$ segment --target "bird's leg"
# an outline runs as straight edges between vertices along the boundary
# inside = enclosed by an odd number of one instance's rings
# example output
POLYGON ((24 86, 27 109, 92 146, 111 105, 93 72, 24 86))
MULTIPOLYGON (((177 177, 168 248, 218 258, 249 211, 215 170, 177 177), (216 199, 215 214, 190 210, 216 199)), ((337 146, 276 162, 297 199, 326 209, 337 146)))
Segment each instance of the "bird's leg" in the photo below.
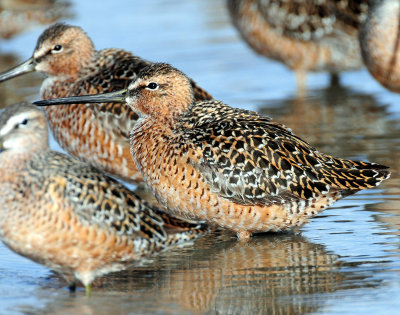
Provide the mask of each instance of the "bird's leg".
POLYGON ((298 97, 302 98, 302 97, 306 96, 306 92, 307 78, 306 72, 302 70, 297 70, 296 73, 297 89, 297 93, 298 97))
POLYGON ((71 293, 75 292, 76 290, 76 282, 74 281, 72 282, 70 282, 68 288, 71 293))
POLYGON ((89 297, 91 296, 91 293, 92 289, 91 284, 86 284, 88 285, 85 285, 86 296, 89 297))
POLYGON ((249 241, 251 239, 252 233, 249 231, 238 231, 237 234, 238 240, 241 241, 249 241))
POLYGON ((330 86, 333 87, 331 86, 335 87, 339 87, 340 85, 340 78, 338 73, 330 73, 330 86))

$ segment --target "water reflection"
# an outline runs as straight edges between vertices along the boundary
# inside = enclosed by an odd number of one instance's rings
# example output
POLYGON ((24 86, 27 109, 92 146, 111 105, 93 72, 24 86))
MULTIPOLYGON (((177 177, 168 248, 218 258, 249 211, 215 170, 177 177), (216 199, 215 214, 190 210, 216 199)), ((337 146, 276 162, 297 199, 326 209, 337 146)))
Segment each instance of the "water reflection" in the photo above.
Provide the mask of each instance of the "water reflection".
POLYGON ((184 273, 175 271, 170 277, 176 284, 168 289, 162 294, 177 301, 187 309, 202 312, 210 311, 223 314, 237 313, 246 314, 262 313, 267 314, 286 314, 296 312, 309 312, 317 310, 321 301, 305 300, 300 296, 322 292, 330 292, 335 290, 336 285, 340 282, 342 277, 338 271, 339 260, 337 256, 326 251, 323 246, 311 243, 302 236, 295 234, 280 235, 266 235, 257 237, 247 244, 234 241, 227 242, 219 248, 209 248, 207 252, 197 251, 194 261, 199 261, 199 266, 188 270, 184 273))
POLYGON ((260 102, 260 111, 287 125, 298 135, 322 151, 338 156, 350 158, 358 155, 360 159, 362 154, 368 153, 372 161, 379 162, 388 151, 387 145, 381 139, 393 132, 394 124, 390 121, 386 106, 380 104, 376 97, 370 94, 361 93, 342 86, 333 86, 324 89, 310 90, 308 96, 303 98, 293 97, 273 101, 269 100, 264 103, 260 102))
MULTIPOLYGON (((316 312, 325 304, 320 295, 356 287, 343 284, 350 279, 358 282, 358 287, 373 287, 379 285, 381 281, 369 280, 367 275, 340 271, 342 263, 338 256, 326 250, 323 245, 313 243, 299 234, 269 234, 256 237, 247 243, 238 242, 227 234, 213 234, 196 242, 195 247, 178 250, 162 254, 153 261, 129 271, 118 273, 104 277, 93 291, 93 295, 88 301, 81 290, 75 295, 69 295, 67 291, 61 292, 49 287, 37 290, 36 296, 41 306, 31 305, 19 305, 17 309, 29 313, 41 313, 64 314, 70 313, 105 314, 116 311, 120 312, 149 313, 162 310, 163 313, 182 313, 253 314, 283 314, 316 312), (158 301, 156 305, 149 300, 149 295, 158 301)), ((62 284, 62 280, 54 276, 53 280, 62 284)))
MULTIPOLYGON (((394 235, 400 238, 400 167, 399 163, 394 165, 395 171, 390 181, 385 185, 385 189, 382 193, 384 197, 384 202, 380 202, 376 204, 372 205, 366 205, 366 209, 374 213, 372 216, 374 220, 383 224, 385 228, 384 231, 380 231, 380 233, 388 235, 394 235)), ((397 237, 396 239, 391 239, 394 246, 387 250, 392 253, 396 253, 399 258, 400 248, 400 241, 397 237)))

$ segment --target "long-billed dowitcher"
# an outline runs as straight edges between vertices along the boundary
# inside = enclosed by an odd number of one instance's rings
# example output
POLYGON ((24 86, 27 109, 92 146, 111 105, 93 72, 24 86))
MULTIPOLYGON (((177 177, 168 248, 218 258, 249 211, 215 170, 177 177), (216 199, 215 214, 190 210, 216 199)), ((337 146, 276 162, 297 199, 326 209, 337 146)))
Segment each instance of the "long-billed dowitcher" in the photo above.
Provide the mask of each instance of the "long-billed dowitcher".
POLYGON ((360 42, 363 59, 366 66, 375 79, 388 89, 400 93, 400 4, 399 0, 371 0, 371 4, 369 10, 367 18, 362 25, 360 33, 360 42))
POLYGON ((299 91, 304 93, 305 85, 305 76, 307 72, 330 72, 333 78, 337 78, 337 74, 342 71, 359 69, 363 66, 359 46, 358 37, 359 25, 365 18, 368 7, 368 0, 311 0, 307 1, 287 0, 227 0, 228 7, 233 23, 249 46, 258 53, 281 62, 296 72, 299 91))
MULTIPOLYGON (((99 51, 95 50, 93 42, 80 27, 57 23, 44 31, 39 38, 32 57, 20 65, 10 70, 0 74, 0 82, 28 72, 37 71, 44 73, 49 77, 43 82, 41 89, 41 95, 43 99, 48 99, 68 96, 110 92, 124 88, 136 77, 138 71, 151 63, 120 49, 104 49, 99 51)), ((62 148, 72 155, 108 173, 130 182, 140 182, 142 179, 131 159, 130 152, 129 133, 136 121, 137 115, 128 107, 113 103, 107 103, 100 106, 85 106, 79 105, 67 107, 50 107, 45 110, 49 124, 55 138, 62 148)), ((191 81, 196 93, 196 100, 211 99, 210 95, 191 81)))
POLYGON ((40 105, 63 104, 79 102, 101 102, 109 100, 125 102, 139 115, 139 119, 131 133, 132 154, 139 170, 160 203, 166 206, 171 212, 185 217, 206 220, 210 223, 236 231, 239 238, 249 238, 253 232, 278 231, 301 225, 337 200, 360 190, 376 186, 391 175, 387 167, 379 164, 336 158, 320 152, 296 136, 284 126, 254 112, 230 107, 218 101, 195 101, 192 87, 189 80, 183 73, 167 64, 155 64, 142 70, 135 81, 129 85, 125 96, 123 91, 107 94, 76 97, 36 102, 40 105))
POLYGON ((171 245, 179 245, 195 238, 207 231, 202 224, 191 223, 174 218, 147 204, 119 183, 92 167, 74 158, 49 150, 47 140, 48 134, 46 120, 42 112, 30 104, 15 104, 2 111, 0 117, 0 239, 12 250, 60 273, 74 286, 75 279, 83 282, 89 294, 91 282, 97 277, 109 272, 123 269, 135 260, 164 249, 171 245))

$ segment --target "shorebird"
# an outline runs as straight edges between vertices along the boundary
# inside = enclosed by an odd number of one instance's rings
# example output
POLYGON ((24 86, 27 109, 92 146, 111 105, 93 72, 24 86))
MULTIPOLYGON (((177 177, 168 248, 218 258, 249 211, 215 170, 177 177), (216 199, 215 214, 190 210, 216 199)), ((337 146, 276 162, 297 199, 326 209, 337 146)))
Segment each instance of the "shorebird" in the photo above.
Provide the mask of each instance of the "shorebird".
MULTIPOLYGON (((0 74, 0 82, 23 74, 35 71, 41 72, 49 77, 44 81, 41 88, 41 98, 46 99, 77 95, 110 92, 124 88, 136 77, 138 71, 151 63, 126 51, 114 48, 96 51, 92 41, 80 27, 57 23, 48 28, 40 35, 32 57, 23 63, 10 70, 0 74)), ((66 107, 49 107, 45 109, 47 120, 55 138, 62 148, 72 155, 105 172, 131 183, 137 183, 143 181, 132 160, 130 154, 129 132, 137 121, 137 115, 128 107, 113 103, 107 103, 100 106, 86 105, 78 105, 66 107)), ((198 100, 211 99, 210 95, 191 81, 198 100)))
POLYGON ((44 106, 58 104, 116 101, 125 103, 138 113, 139 119, 131 132, 132 156, 145 181, 161 204, 173 213, 187 218, 205 220, 212 225, 235 231, 240 239, 248 239, 252 233, 284 230, 303 225, 307 219, 316 215, 339 199, 363 189, 375 187, 390 175, 387 167, 379 164, 338 158, 320 152, 295 135, 285 126, 255 112, 231 107, 217 100, 195 101, 189 78, 180 71, 167 64, 154 64, 142 70, 126 90, 108 94, 82 96, 34 102, 44 106))
POLYGON ((286 0, 226 0, 233 24, 237 29, 241 36, 252 49, 259 54, 283 63, 296 73, 299 93, 304 93, 306 82, 306 72, 329 72, 333 83, 337 81, 339 72, 350 70, 357 70, 363 67, 360 51, 358 37, 360 23, 365 19, 368 8, 368 0, 312 0, 306 1, 286 0))
POLYGON ((4 109, 0 115, 0 240, 13 251, 34 261, 42 264, 63 275, 69 283, 72 291, 75 287, 75 281, 79 279, 85 286, 87 294, 90 294, 91 283, 95 278, 110 272, 124 269, 135 261, 164 249, 186 243, 205 233, 206 229, 203 224, 187 222, 170 216, 158 209, 150 206, 121 184, 85 163, 49 149, 47 141, 48 135, 46 120, 42 111, 29 104, 15 104, 4 109))
POLYGON ((372 0, 369 10, 367 18, 362 25, 360 33, 360 40, 361 50, 364 62, 367 68, 374 78, 389 90, 400 93, 400 4, 399 0, 372 0))

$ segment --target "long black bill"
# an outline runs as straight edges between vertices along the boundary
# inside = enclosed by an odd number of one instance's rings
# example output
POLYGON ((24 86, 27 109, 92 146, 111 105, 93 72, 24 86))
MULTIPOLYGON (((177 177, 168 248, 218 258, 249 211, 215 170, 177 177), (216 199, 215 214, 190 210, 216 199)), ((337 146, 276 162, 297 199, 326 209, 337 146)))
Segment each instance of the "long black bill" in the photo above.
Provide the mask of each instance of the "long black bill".
POLYGON ((33 57, 32 57, 21 64, 11 69, 4 72, 0 73, 0 82, 16 77, 23 74, 35 71, 35 65, 36 65, 35 61, 33 57))
POLYGON ((59 98, 44 100, 33 102, 34 105, 41 106, 61 105, 70 104, 76 104, 99 103, 126 103, 126 89, 118 91, 107 93, 89 95, 75 96, 69 97, 59 98))

